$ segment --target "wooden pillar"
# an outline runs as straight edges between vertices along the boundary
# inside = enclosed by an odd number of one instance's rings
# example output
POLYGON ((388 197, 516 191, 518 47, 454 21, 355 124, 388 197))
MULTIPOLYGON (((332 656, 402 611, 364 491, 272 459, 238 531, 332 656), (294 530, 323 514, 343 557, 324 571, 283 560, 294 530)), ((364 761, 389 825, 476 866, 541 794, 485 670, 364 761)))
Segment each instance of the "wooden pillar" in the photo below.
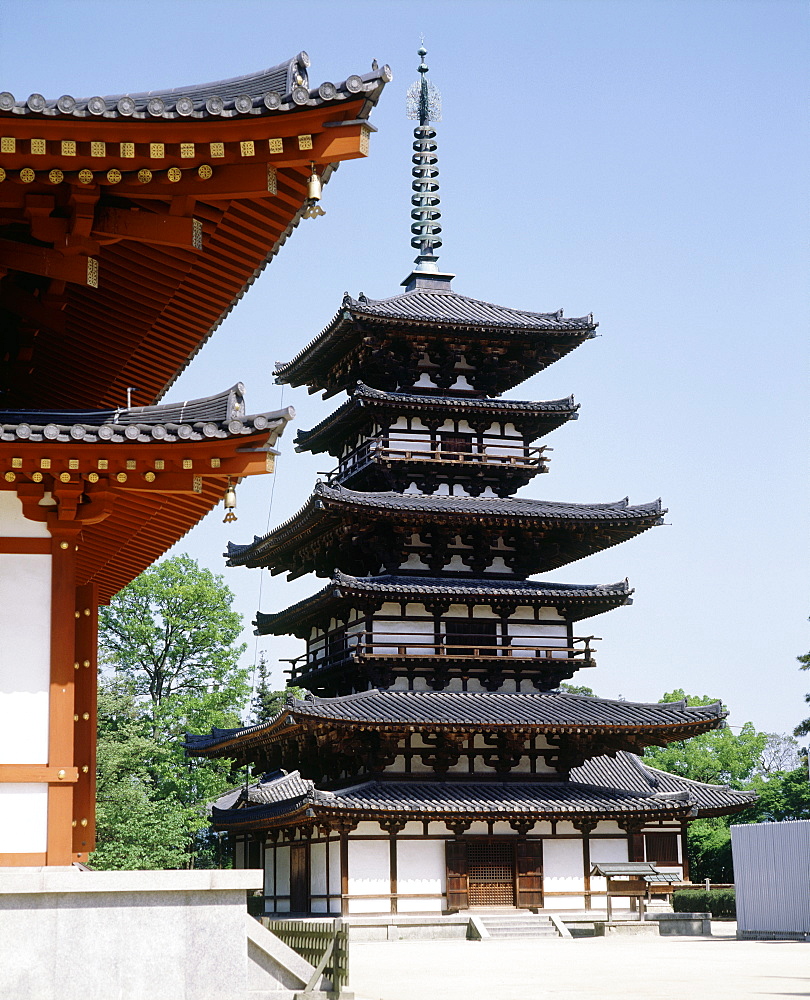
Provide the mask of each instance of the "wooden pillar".
POLYGON ((682 863, 683 871, 683 881, 687 882, 691 881, 689 864, 688 849, 688 825, 685 820, 681 826, 680 840, 681 846, 682 863))
MULTIPOLYGON (((74 660, 76 636, 76 599, 75 576, 77 529, 69 530, 54 528, 52 533, 51 638, 51 666, 49 696, 49 767, 62 771, 73 767, 74 727, 79 721, 86 727, 90 722, 90 717, 77 719, 75 713, 75 681, 74 660)), ((70 865, 73 860, 73 783, 57 782, 48 785, 48 809, 46 865, 70 865)))
POLYGON ((349 909, 348 905, 349 875, 349 864, 348 837, 350 828, 344 825, 340 829, 339 835, 340 839, 340 868, 341 890, 341 916, 348 916, 349 909))
POLYGON ((390 906, 390 912, 395 915, 398 911, 397 899, 398 887, 397 864, 397 841, 396 832, 389 833, 389 857, 390 879, 390 891, 391 895, 390 906))
POLYGON ((596 822, 583 822, 580 824, 575 824, 582 834, 583 874, 583 882, 585 909, 588 910, 592 909, 591 883, 591 874, 590 835, 596 826, 596 822))
POLYGON ((75 618, 76 640, 74 667, 75 689, 75 703, 74 712, 79 718, 75 725, 74 738, 74 760, 78 770, 78 780, 74 790, 73 811, 73 852, 77 861, 85 862, 95 847, 96 750, 97 732, 97 594, 94 584, 76 588, 75 618))
POLYGON ((397 902, 398 884, 397 857, 397 834, 405 828, 405 822, 401 820, 391 820, 389 821, 381 821, 380 826, 389 834, 389 872, 390 912, 395 915, 398 910, 397 902))

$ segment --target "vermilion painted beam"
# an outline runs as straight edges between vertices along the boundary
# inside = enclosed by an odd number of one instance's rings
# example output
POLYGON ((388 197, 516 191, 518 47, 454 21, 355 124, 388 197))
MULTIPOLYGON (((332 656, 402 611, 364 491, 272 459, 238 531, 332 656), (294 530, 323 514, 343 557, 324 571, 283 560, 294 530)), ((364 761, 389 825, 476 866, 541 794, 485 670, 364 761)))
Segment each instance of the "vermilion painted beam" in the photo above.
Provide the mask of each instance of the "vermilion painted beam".
POLYGON ((97 272, 94 278, 96 259, 78 255, 65 256, 54 250, 0 239, 0 267, 87 286, 95 286, 97 282, 97 272))
POLYGON ((202 238, 202 223, 192 218, 185 218, 150 212, 139 211, 135 212, 117 208, 104 208, 96 214, 91 233, 94 238, 115 238, 164 246, 182 247, 191 250, 201 249, 200 242, 202 238))

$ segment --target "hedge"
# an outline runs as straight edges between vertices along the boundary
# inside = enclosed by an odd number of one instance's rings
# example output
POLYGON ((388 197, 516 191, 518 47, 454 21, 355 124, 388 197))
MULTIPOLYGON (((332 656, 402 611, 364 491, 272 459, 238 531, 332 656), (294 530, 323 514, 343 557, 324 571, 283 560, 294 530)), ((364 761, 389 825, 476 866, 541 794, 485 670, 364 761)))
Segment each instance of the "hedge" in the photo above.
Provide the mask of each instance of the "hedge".
POLYGON ((673 896, 673 908, 675 912, 710 912, 715 918, 736 918, 735 890, 731 889, 709 891, 693 889, 676 890, 673 896))

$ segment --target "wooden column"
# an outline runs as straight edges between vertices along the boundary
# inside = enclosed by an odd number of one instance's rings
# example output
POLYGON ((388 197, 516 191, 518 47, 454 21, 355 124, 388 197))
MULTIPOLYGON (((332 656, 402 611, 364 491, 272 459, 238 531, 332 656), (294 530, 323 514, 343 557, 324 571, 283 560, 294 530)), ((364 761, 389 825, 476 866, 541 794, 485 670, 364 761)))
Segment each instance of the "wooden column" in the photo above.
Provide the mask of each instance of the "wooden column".
MULTIPOLYGON (((51 666, 49 696, 49 767, 64 770, 73 767, 75 712, 75 682, 74 659, 76 640, 76 600, 75 573, 77 528, 67 529, 55 526, 52 531, 51 642, 51 666)), ((70 865, 73 860, 73 784, 56 782, 48 785, 48 809, 46 865, 70 865)), ((90 716, 81 722, 86 726, 90 716)))
POLYGON ((595 821, 584 821, 574 824, 576 828, 580 830, 582 834, 583 872, 583 882, 585 909, 589 911, 592 907, 591 884, 591 878, 590 835, 597 825, 595 821))
POLYGON ((348 867, 349 863, 348 840, 348 836, 349 830, 345 827, 341 827, 339 835, 340 839, 340 867, 341 889, 341 916, 347 916, 349 911, 348 902, 348 867))
POLYGON ((379 825, 389 834, 389 856, 390 912, 395 915, 398 911, 397 899, 398 887, 397 850, 397 834, 405 828, 405 822, 401 820, 382 820, 379 825))
POLYGON ((681 827, 680 839, 683 871, 683 881, 687 882, 691 881, 689 868, 688 847, 688 824, 684 821, 681 827))
POLYGON ((97 597, 95 585, 88 585, 76 589, 75 619, 76 641, 74 666, 75 690, 75 703, 74 714, 79 716, 74 732, 74 760, 78 770, 78 780, 74 790, 73 813, 73 852, 77 861, 86 862, 88 855, 95 847, 96 746, 97 734, 97 597))

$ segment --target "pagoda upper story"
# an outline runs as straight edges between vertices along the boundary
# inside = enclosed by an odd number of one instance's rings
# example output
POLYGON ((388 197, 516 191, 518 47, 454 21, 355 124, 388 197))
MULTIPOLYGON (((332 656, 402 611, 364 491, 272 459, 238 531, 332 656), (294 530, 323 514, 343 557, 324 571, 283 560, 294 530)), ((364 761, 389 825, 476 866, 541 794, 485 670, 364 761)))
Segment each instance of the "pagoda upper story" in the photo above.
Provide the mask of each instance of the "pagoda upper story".
POLYGON ((452 289, 453 275, 439 271, 437 251, 441 244, 435 138, 421 83, 413 161, 412 246, 419 252, 403 293, 386 299, 347 296, 330 324, 291 361, 277 366, 277 381, 332 395, 346 389, 350 398, 314 428, 297 433, 297 450, 329 454, 338 464, 293 517, 263 537, 227 547, 228 565, 266 568, 293 578, 312 572, 331 581, 325 590, 290 610, 257 617, 259 634, 293 632, 307 641, 306 653, 292 664, 292 680, 320 696, 343 696, 377 687, 407 691, 520 692, 550 691, 582 667, 594 667, 593 636, 583 632, 577 622, 630 601, 629 585, 578 587, 529 580, 532 575, 552 571, 628 539, 663 521, 661 501, 632 506, 627 499, 605 503, 567 503, 514 496, 535 475, 549 471, 546 437, 579 414, 573 397, 537 402, 499 397, 595 335, 595 318, 508 308, 465 296, 452 289))
POLYGON ((563 312, 541 313, 503 307, 458 294, 451 289, 451 275, 415 271, 406 281, 406 292, 388 299, 373 300, 361 293, 356 300, 346 294, 341 308, 327 327, 290 362, 276 366, 277 381, 295 386, 307 385, 311 394, 322 390, 326 398, 354 386, 358 380, 383 391, 454 392, 498 395, 526 380, 595 335, 597 325, 592 316, 564 319, 563 312))

